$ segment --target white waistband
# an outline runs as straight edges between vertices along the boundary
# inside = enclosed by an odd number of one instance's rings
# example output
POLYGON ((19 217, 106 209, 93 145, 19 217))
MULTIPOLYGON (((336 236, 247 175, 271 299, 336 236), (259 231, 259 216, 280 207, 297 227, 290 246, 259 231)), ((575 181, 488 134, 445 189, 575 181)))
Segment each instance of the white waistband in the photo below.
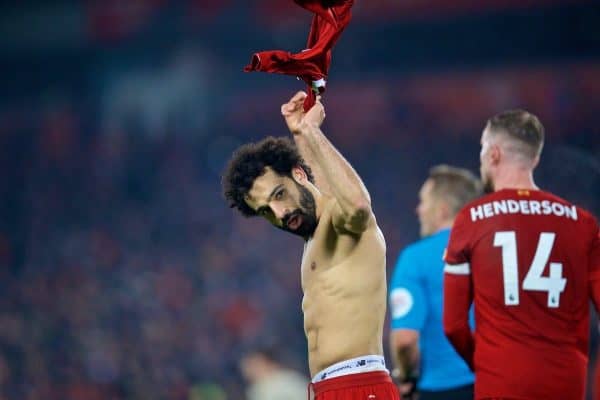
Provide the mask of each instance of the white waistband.
POLYGON ((385 371, 389 373, 385 366, 385 361, 383 356, 377 355, 367 355, 343 361, 332 365, 316 374, 312 379, 312 383, 316 383, 327 379, 352 374, 376 371, 385 371))

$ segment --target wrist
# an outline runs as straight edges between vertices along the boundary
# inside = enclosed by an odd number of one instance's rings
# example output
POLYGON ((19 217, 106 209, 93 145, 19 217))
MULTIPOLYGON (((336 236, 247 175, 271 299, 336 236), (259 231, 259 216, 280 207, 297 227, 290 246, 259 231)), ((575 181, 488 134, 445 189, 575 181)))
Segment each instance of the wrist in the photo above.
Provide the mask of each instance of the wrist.
POLYGON ((399 368, 394 368, 391 372, 391 374, 392 378, 393 378, 400 383, 409 383, 416 384, 416 383, 418 379, 418 375, 413 372, 412 371, 407 374, 399 368))
POLYGON ((314 132, 320 128, 319 124, 308 121, 303 121, 298 127, 297 132, 298 130, 298 133, 308 134, 314 132))

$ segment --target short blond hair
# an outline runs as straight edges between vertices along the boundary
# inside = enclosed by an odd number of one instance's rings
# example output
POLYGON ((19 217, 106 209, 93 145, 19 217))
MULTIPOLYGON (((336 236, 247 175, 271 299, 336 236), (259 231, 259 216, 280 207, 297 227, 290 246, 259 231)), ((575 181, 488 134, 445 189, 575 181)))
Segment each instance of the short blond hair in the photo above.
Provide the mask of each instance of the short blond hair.
POLYGON ((432 183, 432 193, 436 198, 445 200, 450 207, 450 211, 455 215, 468 203, 481 195, 483 191, 482 185, 479 179, 467 169, 441 164, 431 168, 429 172, 429 179, 432 183))
POLYGON ((544 127, 535 115, 521 109, 514 109, 505 111, 497 114, 488 120, 486 126, 492 135, 501 134, 517 145, 512 148, 529 160, 534 160, 540 156, 544 143, 544 127))

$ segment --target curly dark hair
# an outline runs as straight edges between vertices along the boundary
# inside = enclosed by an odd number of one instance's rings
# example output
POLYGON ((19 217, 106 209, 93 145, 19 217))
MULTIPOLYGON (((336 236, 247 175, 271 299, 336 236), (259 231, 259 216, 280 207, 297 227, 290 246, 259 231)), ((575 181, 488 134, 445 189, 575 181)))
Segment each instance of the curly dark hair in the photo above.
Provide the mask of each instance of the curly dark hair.
POLYGON ((251 188, 256 178, 264 174, 266 167, 270 167, 277 173, 283 176, 291 176, 292 168, 298 166, 304 170, 310 182, 314 183, 312 172, 301 156, 293 141, 285 137, 274 137, 270 136, 258 142, 241 145, 233 154, 226 167, 222 176, 222 188, 224 197, 228 201, 231 208, 236 208, 245 216, 255 216, 256 212, 245 203, 245 197, 251 188))

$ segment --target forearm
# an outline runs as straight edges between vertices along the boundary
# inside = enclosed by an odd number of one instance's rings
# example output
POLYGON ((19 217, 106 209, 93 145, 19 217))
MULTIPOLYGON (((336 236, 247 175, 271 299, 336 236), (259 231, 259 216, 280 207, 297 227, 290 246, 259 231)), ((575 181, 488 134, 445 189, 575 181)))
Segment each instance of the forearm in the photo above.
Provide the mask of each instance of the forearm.
POLYGON ((414 378, 418 375, 419 353, 416 346, 405 346, 393 348, 391 351, 394 369, 395 370, 394 377, 400 381, 405 381, 409 378, 414 378))
POLYGON ((322 194, 329 195, 333 195, 329 184, 316 158, 311 149, 306 142, 307 142, 307 138, 303 135, 294 135, 294 139, 297 147, 302 157, 306 163, 310 167, 314 180, 315 184, 322 194))
POLYGON ((474 338, 468 325, 459 327, 449 328, 444 327, 445 334, 448 340, 467 364, 471 370, 474 370, 473 356, 474 354, 474 338))
POLYGON ((343 211, 348 214, 353 214, 359 209, 368 209, 370 213, 371 202, 370 196, 362 181, 356 172, 341 154, 335 148, 318 127, 305 125, 295 137, 296 143, 301 153, 306 155, 311 158, 313 164, 309 164, 316 174, 320 176, 330 191, 330 194, 335 197, 343 211))
POLYGON ((444 296, 443 323, 444 333, 459 355, 464 359, 471 369, 473 369, 473 358, 475 342, 469 325, 468 318, 469 311, 472 300, 472 294, 469 276, 454 275, 445 273, 444 280, 444 296))

